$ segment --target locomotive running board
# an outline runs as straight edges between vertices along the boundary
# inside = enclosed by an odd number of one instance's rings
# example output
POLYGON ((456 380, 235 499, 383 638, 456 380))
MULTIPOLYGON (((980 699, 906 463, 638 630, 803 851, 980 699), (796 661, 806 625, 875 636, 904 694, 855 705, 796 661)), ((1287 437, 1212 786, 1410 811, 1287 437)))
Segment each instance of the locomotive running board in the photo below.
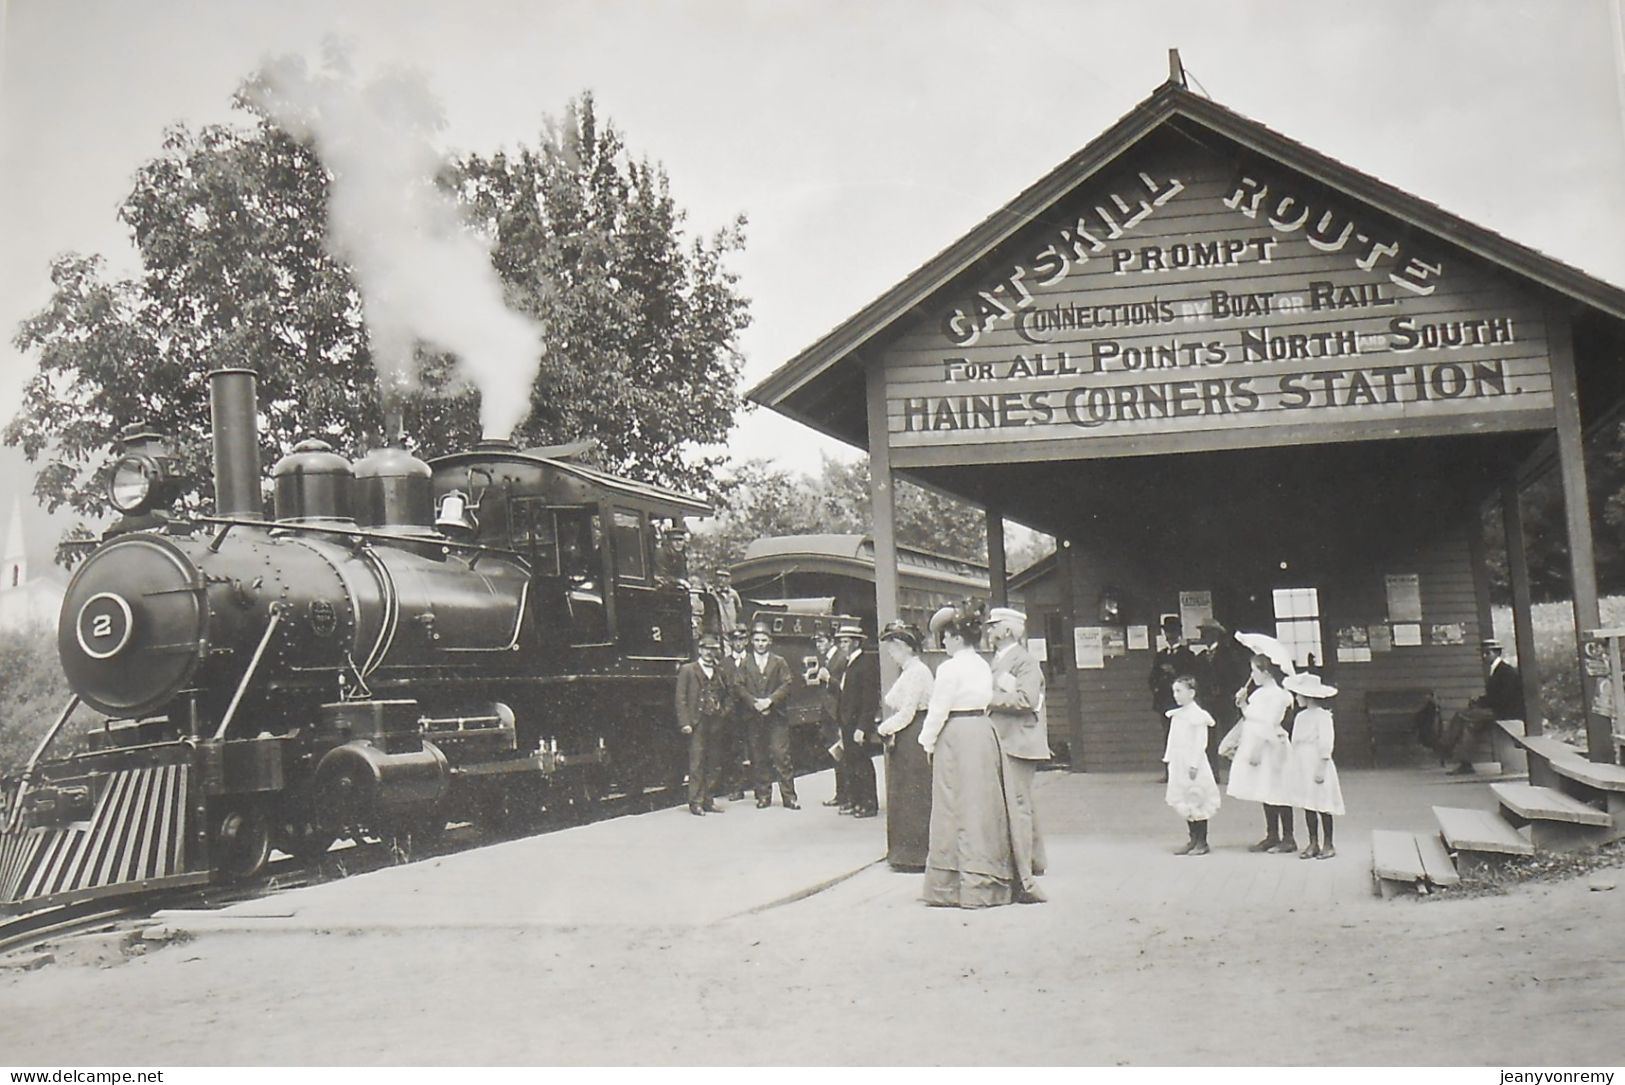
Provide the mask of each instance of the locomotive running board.
POLYGON ((94 777, 91 785, 95 792, 92 811, 86 820, 57 825, 28 826, 26 813, 0 834, 0 914, 12 914, 60 904, 205 883, 210 877, 204 856, 191 830, 195 822, 190 765, 182 762, 120 770, 94 777))

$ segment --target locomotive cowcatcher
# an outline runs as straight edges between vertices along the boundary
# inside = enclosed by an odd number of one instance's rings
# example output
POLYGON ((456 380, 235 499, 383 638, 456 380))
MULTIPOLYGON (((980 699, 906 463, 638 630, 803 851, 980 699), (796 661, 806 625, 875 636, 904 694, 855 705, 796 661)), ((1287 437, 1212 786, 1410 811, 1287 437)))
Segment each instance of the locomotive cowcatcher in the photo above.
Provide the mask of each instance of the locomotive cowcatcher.
POLYGON ((377 836, 407 848, 439 833, 450 819, 520 819, 562 796, 578 799, 681 780, 682 764, 673 706, 674 669, 692 653, 691 595, 655 545, 656 523, 711 512, 705 502, 574 463, 567 448, 528 450, 497 440, 426 463, 395 447, 378 448, 352 464, 320 442, 304 441, 272 469, 274 515, 261 512, 255 374, 237 368, 210 373, 216 515, 182 522, 160 508, 176 491, 163 438, 131 428, 109 479, 109 497, 125 516, 79 566, 68 587, 58 627, 59 656, 74 695, 16 780, 8 781, 0 854, 0 911, 257 874, 273 847, 309 859, 343 837, 377 836), (73 718, 100 713, 88 729, 73 718))

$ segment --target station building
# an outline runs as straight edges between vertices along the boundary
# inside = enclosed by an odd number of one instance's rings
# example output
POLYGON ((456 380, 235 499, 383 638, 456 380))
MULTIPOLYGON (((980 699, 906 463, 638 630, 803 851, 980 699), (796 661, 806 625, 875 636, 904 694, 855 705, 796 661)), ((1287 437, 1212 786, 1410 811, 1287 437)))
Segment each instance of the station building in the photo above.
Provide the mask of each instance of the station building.
MULTIPOLYGON (((751 390, 749 398, 870 453, 879 621, 899 613, 891 485, 905 476, 986 508, 993 598, 1005 598, 1004 517, 1057 536, 1056 556, 1021 578, 1032 637, 1047 660, 1051 743, 1068 749, 1074 771, 1143 770, 1161 759, 1162 732, 1151 712, 1148 678, 1161 619, 1177 614, 1190 637, 1205 618, 1280 637, 1304 664, 1311 654, 1343 692, 1338 703, 1340 764, 1374 764, 1415 737, 1393 731, 1394 710, 1432 692, 1446 715, 1484 688, 1479 642, 1492 631, 1481 517, 1496 503, 1506 531, 1520 665, 1530 706, 1540 704, 1517 488, 1553 468, 1562 474, 1578 630, 1599 625, 1582 441, 1587 429, 1615 422, 1625 389, 1625 292, 1341 163, 1187 89, 1176 63, 1173 76, 1120 121, 751 390)), ((1609 721, 1593 713, 1587 725, 1593 759, 1612 759, 1609 721)))

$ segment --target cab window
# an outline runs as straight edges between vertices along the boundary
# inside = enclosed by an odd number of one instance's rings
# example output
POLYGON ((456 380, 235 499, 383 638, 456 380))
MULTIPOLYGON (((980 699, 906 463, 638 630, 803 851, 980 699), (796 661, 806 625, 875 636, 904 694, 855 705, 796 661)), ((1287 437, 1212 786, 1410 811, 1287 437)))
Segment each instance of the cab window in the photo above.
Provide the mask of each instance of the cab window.
POLYGON ((510 503, 510 518, 512 526, 514 548, 529 558, 536 576, 560 576, 557 530, 554 513, 538 498, 515 498, 510 503))
POLYGON ((557 554, 560 574, 573 582, 596 582, 602 576, 602 539, 600 521, 597 511, 592 509, 557 509, 555 513, 557 554))
POLYGON ((636 510, 615 508, 613 512, 614 550, 617 576, 631 579, 641 580, 647 577, 647 566, 642 514, 636 510))

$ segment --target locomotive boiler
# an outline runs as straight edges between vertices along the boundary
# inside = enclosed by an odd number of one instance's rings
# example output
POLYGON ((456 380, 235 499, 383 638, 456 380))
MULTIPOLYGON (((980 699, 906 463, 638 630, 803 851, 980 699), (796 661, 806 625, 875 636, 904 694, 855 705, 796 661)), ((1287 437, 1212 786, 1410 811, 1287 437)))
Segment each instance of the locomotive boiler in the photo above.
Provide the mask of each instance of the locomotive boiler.
POLYGON ((692 650, 691 597, 679 574, 661 564, 657 527, 711 511, 700 500, 593 469, 570 458, 571 448, 522 450, 501 440, 425 463, 399 448, 376 449, 353 463, 318 440, 298 444, 272 470, 273 514, 261 512, 254 373, 226 369, 210 374, 216 489, 216 514, 189 522, 164 515, 174 476, 161 435, 132 428, 110 476, 109 496, 124 517, 81 564, 67 588, 58 629, 59 654, 74 697, 13 783, 0 837, 0 910, 256 874, 274 846, 303 858, 323 854, 338 837, 377 836, 407 847, 439 833, 450 819, 513 818, 559 798, 672 782, 681 772, 672 698, 675 668, 692 650))

